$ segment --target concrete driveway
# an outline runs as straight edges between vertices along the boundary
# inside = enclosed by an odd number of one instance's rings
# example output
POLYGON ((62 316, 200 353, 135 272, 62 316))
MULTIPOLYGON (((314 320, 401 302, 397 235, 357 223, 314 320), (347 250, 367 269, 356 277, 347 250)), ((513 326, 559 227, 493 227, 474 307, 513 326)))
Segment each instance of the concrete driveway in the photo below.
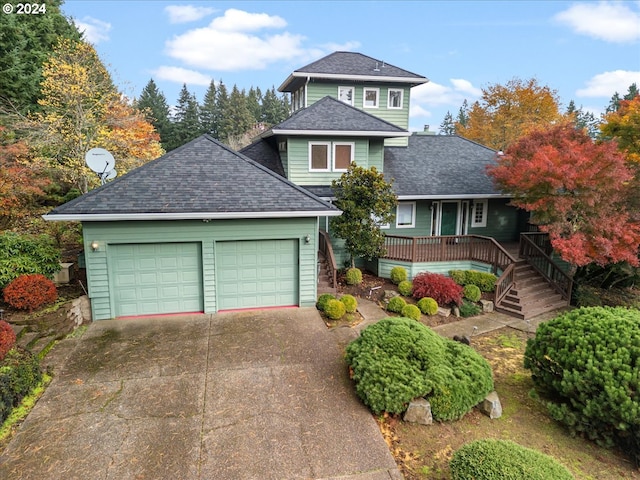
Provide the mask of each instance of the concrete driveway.
POLYGON ((302 308, 131 320, 93 322, 81 338, 64 340, 51 354, 59 363, 54 380, 0 457, 0 478, 25 479, 337 479, 387 480, 402 478, 370 413, 355 396, 336 337, 325 326, 315 308, 302 308))

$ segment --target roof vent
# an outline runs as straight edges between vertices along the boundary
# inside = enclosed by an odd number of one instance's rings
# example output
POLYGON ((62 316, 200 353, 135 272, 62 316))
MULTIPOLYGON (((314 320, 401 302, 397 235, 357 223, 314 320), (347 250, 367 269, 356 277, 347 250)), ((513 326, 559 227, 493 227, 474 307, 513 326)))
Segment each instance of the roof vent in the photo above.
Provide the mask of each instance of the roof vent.
POLYGON ((380 70, 378 62, 376 62, 374 70, 375 72, 379 72, 380 70))

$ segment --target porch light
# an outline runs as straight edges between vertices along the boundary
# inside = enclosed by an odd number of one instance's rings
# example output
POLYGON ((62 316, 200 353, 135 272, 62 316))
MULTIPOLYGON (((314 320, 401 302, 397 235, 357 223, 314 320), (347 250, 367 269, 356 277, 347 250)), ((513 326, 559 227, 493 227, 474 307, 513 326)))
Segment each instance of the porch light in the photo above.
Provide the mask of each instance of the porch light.
POLYGON ((93 251, 97 251, 99 247, 99 245, 98 241, 94 241, 96 240, 92 241, 90 245, 93 251))
POLYGON ((308 244, 310 243, 311 239, 310 235, 308 233, 305 237, 305 243, 308 244))

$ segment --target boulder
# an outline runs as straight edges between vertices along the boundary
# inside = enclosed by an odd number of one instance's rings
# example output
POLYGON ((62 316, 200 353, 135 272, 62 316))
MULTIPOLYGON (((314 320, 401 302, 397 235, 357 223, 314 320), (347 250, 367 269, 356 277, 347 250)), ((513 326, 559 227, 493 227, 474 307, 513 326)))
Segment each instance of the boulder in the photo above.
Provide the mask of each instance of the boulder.
POLYGON ((433 421, 430 404, 425 398, 418 398, 411 401, 407 410, 403 418, 404 422, 416 423, 424 425, 431 425, 433 421))
POLYGON ((492 419, 500 418, 502 414, 502 409, 500 400, 496 391, 491 391, 485 398, 478 406, 481 412, 488 416, 492 419))

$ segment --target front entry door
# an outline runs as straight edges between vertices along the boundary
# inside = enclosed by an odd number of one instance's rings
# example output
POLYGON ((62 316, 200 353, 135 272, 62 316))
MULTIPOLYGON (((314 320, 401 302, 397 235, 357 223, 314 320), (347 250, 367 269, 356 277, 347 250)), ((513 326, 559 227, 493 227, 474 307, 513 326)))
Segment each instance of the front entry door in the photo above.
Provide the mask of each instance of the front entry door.
POLYGON ((458 227, 459 223, 458 218, 459 202, 441 202, 440 229, 440 235, 458 235, 458 227))

